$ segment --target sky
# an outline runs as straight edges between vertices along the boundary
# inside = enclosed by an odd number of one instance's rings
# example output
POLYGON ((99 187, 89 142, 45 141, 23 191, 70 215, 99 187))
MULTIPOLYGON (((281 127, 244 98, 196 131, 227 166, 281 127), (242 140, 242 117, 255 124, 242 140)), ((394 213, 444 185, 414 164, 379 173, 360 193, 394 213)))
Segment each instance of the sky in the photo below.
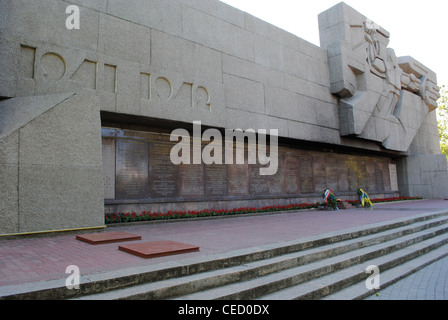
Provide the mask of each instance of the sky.
MULTIPOLYGON (((394 49, 397 56, 410 56, 437 73, 439 86, 448 85, 448 0, 345 0, 344 2, 391 33, 390 48, 394 49)), ((223 2, 248 13, 298 36, 303 39, 316 45, 320 46, 318 23, 318 15, 322 12, 341 2, 341 0, 220 0, 223 2)))

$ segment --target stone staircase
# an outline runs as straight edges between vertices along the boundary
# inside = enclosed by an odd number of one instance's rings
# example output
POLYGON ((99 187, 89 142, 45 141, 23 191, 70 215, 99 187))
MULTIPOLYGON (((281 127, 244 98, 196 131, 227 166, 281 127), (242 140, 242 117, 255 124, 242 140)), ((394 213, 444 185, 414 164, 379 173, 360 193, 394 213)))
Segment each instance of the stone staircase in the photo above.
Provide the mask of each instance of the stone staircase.
POLYGON ((27 299, 34 298, 104 300, 126 299, 187 300, 297 300, 335 299, 340 300, 362 299, 377 292, 366 288, 366 279, 372 275, 366 272, 367 267, 374 265, 380 269, 380 286, 384 288, 431 263, 448 255, 448 213, 440 212, 376 224, 303 240, 254 248, 199 258, 183 260, 177 264, 153 266, 146 269, 136 269, 126 274, 117 273, 98 275, 85 280, 80 290, 68 290, 64 287, 42 289, 2 298, 27 299))

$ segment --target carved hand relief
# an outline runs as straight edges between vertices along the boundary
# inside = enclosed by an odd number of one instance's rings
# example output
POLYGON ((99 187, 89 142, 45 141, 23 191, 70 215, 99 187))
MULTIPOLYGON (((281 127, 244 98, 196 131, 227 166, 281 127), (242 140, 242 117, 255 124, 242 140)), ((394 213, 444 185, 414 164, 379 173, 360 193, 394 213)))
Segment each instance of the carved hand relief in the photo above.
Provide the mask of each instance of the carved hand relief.
MULTIPOLYGON (((74 92, 84 89, 94 90, 98 92, 113 94, 129 94, 123 88, 132 87, 132 83, 120 86, 120 66, 102 62, 98 59, 77 57, 71 53, 71 59, 66 60, 63 55, 53 52, 44 52, 39 48, 21 44, 20 57, 20 79, 27 82, 34 81, 35 85, 32 93, 36 94, 55 93, 54 91, 63 92, 74 92)), ((140 92, 139 96, 143 104, 147 103, 164 106, 174 105, 198 109, 211 112, 211 95, 207 88, 196 83, 180 82, 174 82, 167 77, 156 73, 142 72, 134 77, 127 75, 126 81, 135 81, 134 85, 140 92)), ((23 92, 28 93, 24 88, 23 92)))
POLYGON ((407 151, 428 113, 434 111, 437 107, 437 100, 440 96, 435 73, 410 57, 403 57, 397 58, 393 49, 388 48, 390 34, 381 27, 343 3, 324 13, 326 20, 321 25, 322 46, 328 49, 332 93, 340 98, 339 104, 340 132, 341 136, 355 136, 365 139, 381 142, 386 149, 401 151, 407 151))

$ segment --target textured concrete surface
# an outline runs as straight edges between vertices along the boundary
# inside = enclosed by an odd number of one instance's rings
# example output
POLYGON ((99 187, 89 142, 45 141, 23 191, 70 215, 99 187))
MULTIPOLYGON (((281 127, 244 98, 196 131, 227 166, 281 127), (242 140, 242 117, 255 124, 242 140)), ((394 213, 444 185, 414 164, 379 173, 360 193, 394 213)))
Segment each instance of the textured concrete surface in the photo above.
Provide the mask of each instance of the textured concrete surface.
POLYGON ((104 217, 100 115, 96 97, 85 93, 53 96, 44 96, 36 99, 14 98, 0 104, 1 110, 7 116, 19 113, 24 109, 26 117, 14 116, 8 117, 12 124, 6 120, 0 124, 6 137, 0 141, 2 149, 0 156, 1 169, 0 174, 1 186, 0 208, 5 217, 5 222, 0 228, 0 234, 9 234, 51 230, 57 230, 104 226, 104 217))

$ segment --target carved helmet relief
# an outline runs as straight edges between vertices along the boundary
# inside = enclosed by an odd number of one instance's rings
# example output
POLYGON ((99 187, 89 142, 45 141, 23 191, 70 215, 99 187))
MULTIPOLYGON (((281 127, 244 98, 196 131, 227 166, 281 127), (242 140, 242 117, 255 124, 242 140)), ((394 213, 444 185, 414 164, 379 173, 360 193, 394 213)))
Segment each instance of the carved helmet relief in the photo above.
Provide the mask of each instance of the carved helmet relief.
POLYGON ((332 93, 340 98, 339 103, 340 131, 341 136, 355 136, 363 139, 380 142, 384 148, 399 151, 407 151, 428 113, 434 111, 437 107, 437 100, 440 96, 435 73, 430 70, 417 61, 410 57, 397 57, 393 49, 389 48, 390 34, 386 30, 345 4, 341 3, 321 14, 320 19, 321 46, 328 50, 332 93))
POLYGON ((378 35, 379 26, 378 26, 373 22, 368 19, 363 22, 365 35, 364 37, 367 43, 367 57, 366 61, 370 66, 371 72, 375 74, 380 77, 385 77, 386 71, 386 63, 382 54, 382 50, 380 41, 378 35))

